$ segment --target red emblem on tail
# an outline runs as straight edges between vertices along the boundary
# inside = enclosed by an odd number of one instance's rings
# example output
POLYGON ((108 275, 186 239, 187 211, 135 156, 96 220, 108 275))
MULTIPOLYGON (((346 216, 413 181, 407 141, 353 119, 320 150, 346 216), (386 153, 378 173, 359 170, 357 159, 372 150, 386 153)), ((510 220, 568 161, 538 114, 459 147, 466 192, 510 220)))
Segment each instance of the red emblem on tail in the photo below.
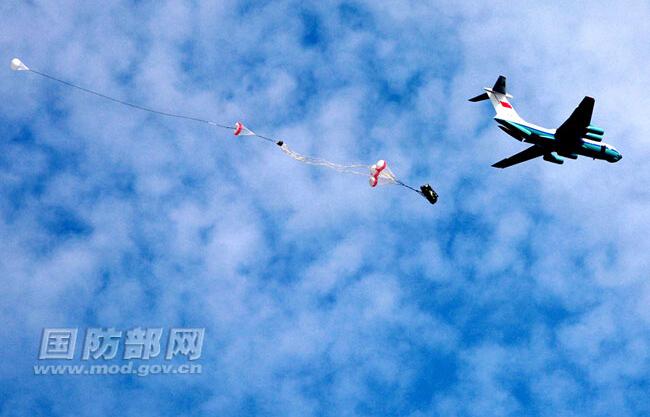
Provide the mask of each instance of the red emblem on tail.
POLYGON ((503 107, 512 109, 512 107, 508 102, 502 101, 500 103, 503 107))

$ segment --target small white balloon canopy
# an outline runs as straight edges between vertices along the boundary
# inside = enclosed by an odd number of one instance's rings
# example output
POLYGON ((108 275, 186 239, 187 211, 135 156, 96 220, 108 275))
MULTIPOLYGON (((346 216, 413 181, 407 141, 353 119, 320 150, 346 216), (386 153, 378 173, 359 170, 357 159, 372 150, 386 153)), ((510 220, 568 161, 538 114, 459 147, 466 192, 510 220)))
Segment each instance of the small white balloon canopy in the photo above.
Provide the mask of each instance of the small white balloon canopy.
POLYGON ((11 69, 15 71, 27 71, 30 69, 18 58, 13 58, 11 61, 11 69))

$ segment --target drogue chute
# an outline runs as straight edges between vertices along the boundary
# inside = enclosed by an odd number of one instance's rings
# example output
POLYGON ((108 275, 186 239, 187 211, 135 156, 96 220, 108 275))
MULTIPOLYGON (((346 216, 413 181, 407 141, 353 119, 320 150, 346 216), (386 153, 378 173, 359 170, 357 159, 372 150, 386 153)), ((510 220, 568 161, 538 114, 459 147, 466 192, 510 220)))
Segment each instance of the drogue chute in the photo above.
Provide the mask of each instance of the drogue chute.
POLYGON ((12 70, 15 71, 28 71, 30 70, 21 60, 17 58, 13 58, 11 61, 10 65, 12 70))

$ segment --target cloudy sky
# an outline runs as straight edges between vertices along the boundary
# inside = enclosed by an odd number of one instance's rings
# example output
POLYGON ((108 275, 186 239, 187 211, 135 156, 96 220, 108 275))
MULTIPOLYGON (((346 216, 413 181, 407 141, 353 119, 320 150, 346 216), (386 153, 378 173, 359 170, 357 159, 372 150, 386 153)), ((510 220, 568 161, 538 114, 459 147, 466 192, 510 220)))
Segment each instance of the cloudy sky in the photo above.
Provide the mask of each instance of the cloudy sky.
POLYGON ((122 415, 127 416, 633 416, 650 414, 650 175, 648 134, 650 6, 647 1, 608 2, 358 1, 3 1, 0 7, 0 60, 7 64, 0 73, 0 336, 0 416, 122 415), (131 329, 137 327, 205 327, 201 375, 103 376, 34 376, 43 327, 131 329), (491 105, 466 101, 505 74, 515 107, 524 118, 546 127, 558 127, 586 94, 597 98, 593 122, 606 130, 606 138, 625 158, 617 165, 583 158, 559 166, 539 160, 501 171, 489 165, 523 148, 495 127, 491 105), (74 91, 31 74, 9 71, 9 60, 16 55, 36 69, 132 102, 230 124, 239 119, 258 132, 283 139, 300 152, 344 162, 386 160, 398 176, 414 186, 429 181, 441 196, 436 207, 400 187, 369 188, 366 180, 305 166, 287 158, 276 147, 204 125, 150 115, 74 91))

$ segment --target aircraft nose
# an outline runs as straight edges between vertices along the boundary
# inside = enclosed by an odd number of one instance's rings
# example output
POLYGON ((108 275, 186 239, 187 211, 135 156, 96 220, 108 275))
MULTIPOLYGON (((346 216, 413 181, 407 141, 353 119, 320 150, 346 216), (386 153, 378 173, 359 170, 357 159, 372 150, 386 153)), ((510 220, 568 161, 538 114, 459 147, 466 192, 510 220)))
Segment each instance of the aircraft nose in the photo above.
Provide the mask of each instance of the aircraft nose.
POLYGON ((612 157, 612 162, 617 162, 621 160, 622 158, 622 154, 620 152, 616 151, 614 151, 612 157))

